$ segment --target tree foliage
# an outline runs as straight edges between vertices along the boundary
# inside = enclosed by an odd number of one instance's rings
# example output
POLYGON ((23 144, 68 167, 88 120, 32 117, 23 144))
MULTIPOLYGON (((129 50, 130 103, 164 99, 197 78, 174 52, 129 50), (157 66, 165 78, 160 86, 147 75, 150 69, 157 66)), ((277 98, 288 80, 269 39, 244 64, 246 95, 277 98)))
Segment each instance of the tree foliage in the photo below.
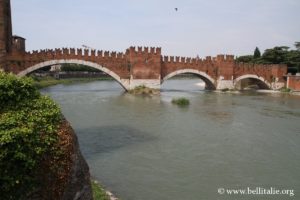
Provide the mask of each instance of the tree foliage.
POLYGON ((0 72, 0 111, 6 108, 14 107, 23 102, 32 99, 39 97, 39 93, 33 85, 33 81, 29 78, 25 78, 19 79, 14 75, 10 74, 6 74, 2 72, 0 72))
POLYGON ((246 56, 241 56, 236 59, 238 62, 242 62, 247 63, 253 62, 253 56, 251 55, 244 55, 246 56))
POLYGON ((288 49, 290 48, 285 46, 281 46, 279 47, 275 47, 271 49, 266 49, 262 56, 261 62, 265 63, 276 64, 288 64, 286 63, 287 59, 287 56, 289 52, 288 49))
POLYGON ((69 72, 78 71, 93 72, 98 72, 101 70, 98 70, 98 69, 83 65, 75 64, 62 64, 61 70, 64 71, 69 72))
POLYGON ((300 51, 300 42, 295 42, 295 46, 298 51, 300 51))
POLYGON ((254 53, 253 58, 256 59, 260 58, 261 57, 261 53, 258 47, 256 47, 254 51, 254 53))
POLYGON ((39 185, 39 180, 37 175, 39 171, 38 165, 46 155, 55 155, 58 151, 55 145, 58 139, 56 132, 61 118, 60 108, 48 97, 40 95, 38 91, 34 88, 30 79, 26 78, 18 78, 9 74, 0 73, 0 106, 1 104, 0 117, 0 181, 1 185, 0 190, 1 197, 8 200, 19 199, 31 192, 39 185))
POLYGON ((259 50, 256 46, 256 48, 253 56, 249 55, 237 57, 236 61, 239 62, 251 63, 264 64, 286 64, 288 67, 288 71, 289 73, 293 73, 300 72, 300 42, 296 42, 295 44, 296 50, 290 50, 290 48, 286 46, 277 46, 273 48, 267 49, 264 52, 261 56, 257 56, 260 54, 258 52, 259 50))

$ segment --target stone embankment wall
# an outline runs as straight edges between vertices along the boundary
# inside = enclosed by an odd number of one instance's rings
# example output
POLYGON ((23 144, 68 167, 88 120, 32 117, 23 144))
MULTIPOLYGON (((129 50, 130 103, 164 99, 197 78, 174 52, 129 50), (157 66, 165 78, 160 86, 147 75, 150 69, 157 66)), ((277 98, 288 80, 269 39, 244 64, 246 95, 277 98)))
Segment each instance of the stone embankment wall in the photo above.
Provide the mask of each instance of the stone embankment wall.
POLYGON ((65 120, 63 120, 57 132, 59 139, 57 144, 60 148, 59 156, 48 156, 41 162, 39 166, 41 170, 38 174, 40 182, 40 186, 34 191, 26 197, 24 197, 24 200, 87 200, 93 200, 93 196, 90 178, 89 168, 84 158, 81 154, 77 138, 72 128, 69 123, 65 120))
POLYGON ((294 91, 300 91, 300 75, 299 73, 296 75, 288 75, 287 78, 287 88, 289 88, 293 90, 294 91))
POLYGON ((72 163, 70 169, 69 177, 61 199, 64 200, 91 200, 93 199, 90 178, 89 168, 85 160, 80 151, 79 144, 76 136, 73 130, 67 121, 64 121, 67 130, 67 134, 68 132, 73 140, 72 144, 73 146, 73 150, 70 155, 71 155, 71 159, 72 163))

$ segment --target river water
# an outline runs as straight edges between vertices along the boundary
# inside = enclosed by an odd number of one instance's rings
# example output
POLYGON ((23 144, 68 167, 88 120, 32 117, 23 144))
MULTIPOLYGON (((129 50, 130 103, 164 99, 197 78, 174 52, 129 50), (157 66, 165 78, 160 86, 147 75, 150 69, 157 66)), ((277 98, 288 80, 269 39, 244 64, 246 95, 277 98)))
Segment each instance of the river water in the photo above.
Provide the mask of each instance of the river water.
POLYGON ((200 79, 180 80, 173 79, 164 83, 160 96, 151 97, 135 96, 125 93, 121 86, 113 81, 100 81, 82 84, 68 85, 59 85, 47 88, 41 91, 50 95, 61 106, 63 113, 77 133, 82 151, 89 165, 92 176, 123 200, 186 200, 235 199, 300 199, 300 97, 288 95, 251 93, 235 94, 208 92, 203 91, 203 86, 200 79), (236 195, 222 194, 222 189, 248 189, 254 189, 258 187, 267 189, 271 188, 293 190, 294 196, 290 195, 236 195), (171 100, 175 97, 187 97, 191 102, 188 107, 182 108, 172 104, 171 100))

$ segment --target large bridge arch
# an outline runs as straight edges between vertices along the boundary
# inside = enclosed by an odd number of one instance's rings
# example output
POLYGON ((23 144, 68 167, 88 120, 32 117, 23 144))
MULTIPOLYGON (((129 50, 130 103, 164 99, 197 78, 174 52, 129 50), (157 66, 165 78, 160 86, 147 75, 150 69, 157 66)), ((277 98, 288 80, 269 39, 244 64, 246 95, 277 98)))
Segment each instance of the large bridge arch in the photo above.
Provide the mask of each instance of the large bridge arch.
POLYGON ((181 69, 172 72, 163 77, 162 81, 161 79, 161 84, 165 81, 177 75, 182 74, 188 73, 197 75, 204 81, 206 85, 206 89, 208 89, 215 90, 216 88, 215 84, 215 80, 210 76, 206 73, 198 70, 192 69, 181 69))
POLYGON ((240 76, 234 80, 234 88, 237 88, 242 89, 240 88, 239 88, 242 80, 249 79, 256 80, 258 85, 259 85, 260 88, 265 89, 271 89, 271 84, 266 80, 262 77, 252 74, 248 74, 240 76))
POLYGON ((119 83, 125 90, 129 90, 129 80, 125 79, 121 79, 121 77, 114 72, 109 69, 98 64, 93 62, 81 60, 73 59, 62 59, 60 60, 52 60, 39 63, 32 66, 18 73, 18 76, 23 77, 21 76, 25 76, 30 73, 36 70, 40 69, 44 67, 49 66, 60 64, 79 64, 87 66, 98 69, 104 72, 109 75, 119 83))

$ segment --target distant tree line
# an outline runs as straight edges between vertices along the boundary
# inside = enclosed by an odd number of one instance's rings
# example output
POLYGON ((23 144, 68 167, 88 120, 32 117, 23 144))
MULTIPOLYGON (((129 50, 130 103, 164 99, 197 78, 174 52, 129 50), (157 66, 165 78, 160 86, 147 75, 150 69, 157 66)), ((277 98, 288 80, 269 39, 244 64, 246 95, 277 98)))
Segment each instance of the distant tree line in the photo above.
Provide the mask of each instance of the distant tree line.
POLYGON ((62 64, 61 71, 70 72, 79 71, 83 72, 81 71, 88 72, 97 72, 101 71, 99 70, 98 69, 83 65, 77 64, 62 64))
POLYGON ((264 64, 287 64, 288 68, 288 73, 292 73, 293 74, 299 72, 300 72, 300 42, 295 42, 295 45, 296 49, 294 50, 290 50, 290 48, 286 46, 277 46, 271 49, 266 49, 262 55, 258 47, 255 48, 253 55, 247 55, 241 56, 236 58, 236 61, 241 62, 249 63, 264 64))

